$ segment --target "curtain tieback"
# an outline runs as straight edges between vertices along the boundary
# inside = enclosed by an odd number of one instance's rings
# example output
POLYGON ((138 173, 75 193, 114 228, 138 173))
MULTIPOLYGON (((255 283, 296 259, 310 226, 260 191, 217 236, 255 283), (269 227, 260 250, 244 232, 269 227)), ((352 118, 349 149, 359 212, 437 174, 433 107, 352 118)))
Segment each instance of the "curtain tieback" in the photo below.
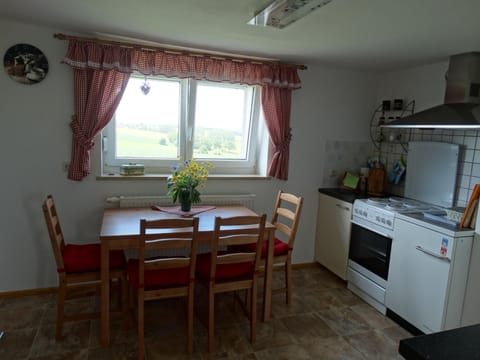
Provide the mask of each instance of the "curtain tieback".
POLYGON ((72 115, 72 120, 70 124, 74 138, 77 144, 87 150, 89 150, 93 148, 94 144, 94 142, 87 137, 85 133, 81 128, 80 123, 79 123, 76 115, 72 115))
POLYGON ((289 146, 291 141, 292 136, 291 133, 284 139, 284 141, 278 144, 274 147, 274 151, 277 152, 285 152, 289 150, 289 146))

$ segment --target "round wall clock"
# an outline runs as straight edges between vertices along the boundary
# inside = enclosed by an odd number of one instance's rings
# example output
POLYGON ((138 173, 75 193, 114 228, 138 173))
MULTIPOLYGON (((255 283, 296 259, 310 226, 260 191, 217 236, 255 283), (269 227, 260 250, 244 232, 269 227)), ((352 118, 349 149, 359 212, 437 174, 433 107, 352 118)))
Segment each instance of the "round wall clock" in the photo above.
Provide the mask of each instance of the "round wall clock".
POLYGON ((45 78, 49 68, 47 59, 41 50, 40 50, 34 46, 27 44, 16 44, 8 49, 4 56, 4 66, 7 73, 13 80, 25 84, 34 84, 40 82, 45 78))

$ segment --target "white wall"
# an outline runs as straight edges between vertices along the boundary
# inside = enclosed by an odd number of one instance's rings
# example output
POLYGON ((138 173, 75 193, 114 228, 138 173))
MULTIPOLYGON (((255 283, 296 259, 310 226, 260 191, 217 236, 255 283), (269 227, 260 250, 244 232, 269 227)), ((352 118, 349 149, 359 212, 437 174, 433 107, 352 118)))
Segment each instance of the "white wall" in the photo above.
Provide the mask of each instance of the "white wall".
POLYGON ((377 96, 377 104, 381 104, 381 100, 391 100, 399 98, 405 101, 415 100, 415 112, 421 111, 439 104, 443 103, 446 82, 445 81, 445 75, 448 68, 448 61, 447 61, 396 71, 380 74, 377 96))
MULTIPOLYGON (((148 195, 165 194, 166 181, 98 181, 94 176, 99 170, 98 155, 94 156, 93 174, 81 182, 67 180, 61 164, 69 160, 71 141, 69 124, 73 109, 73 85, 71 68, 59 63, 66 51, 67 43, 53 38, 55 32, 72 33, 67 30, 42 27, 0 20, 0 51, 3 55, 9 47, 18 43, 32 44, 44 52, 50 65, 47 77, 40 84, 24 85, 12 81, 5 72, 0 71, 0 151, 3 159, 0 192, 2 203, 0 222, 0 292, 56 286, 55 265, 41 209, 41 203, 47 194, 52 193, 55 197, 64 233, 68 243, 97 242, 105 198, 112 195, 129 194, 148 195)), ((306 197, 294 252, 294 263, 313 262, 318 188, 323 175, 323 152, 327 140, 358 141, 368 140, 368 120, 375 103, 376 85, 373 75, 326 68, 318 65, 301 72, 302 89, 294 92, 292 106, 292 134, 290 169, 290 178, 287 182, 276 180, 208 180, 206 192, 212 194, 239 193, 253 193, 257 194, 256 211, 271 214, 275 194, 280 188, 306 197)))

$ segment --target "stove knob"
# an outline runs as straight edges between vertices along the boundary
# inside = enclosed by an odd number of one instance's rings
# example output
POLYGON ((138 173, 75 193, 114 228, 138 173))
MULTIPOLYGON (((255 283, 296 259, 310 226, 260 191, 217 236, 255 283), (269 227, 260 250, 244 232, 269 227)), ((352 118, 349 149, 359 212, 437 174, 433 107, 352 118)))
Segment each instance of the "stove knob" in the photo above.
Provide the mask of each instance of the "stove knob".
POLYGON ((392 224, 391 220, 387 220, 386 223, 388 226, 391 226, 392 224))
POLYGON ((380 216, 377 215, 376 217, 376 221, 379 222, 380 222, 380 216))
POLYGON ((367 217, 368 214, 367 211, 363 211, 363 216, 366 217, 367 217))
POLYGON ((385 223, 385 218, 382 218, 381 221, 384 225, 385 223))

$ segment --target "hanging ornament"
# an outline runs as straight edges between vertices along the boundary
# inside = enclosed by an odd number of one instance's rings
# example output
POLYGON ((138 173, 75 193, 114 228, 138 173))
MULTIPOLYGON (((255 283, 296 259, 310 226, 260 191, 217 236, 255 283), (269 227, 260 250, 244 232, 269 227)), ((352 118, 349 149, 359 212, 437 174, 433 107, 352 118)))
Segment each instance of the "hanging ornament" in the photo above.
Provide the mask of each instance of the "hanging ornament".
POLYGON ((140 87, 140 88, 143 94, 146 95, 148 94, 151 88, 150 84, 147 82, 147 78, 146 76, 144 82, 140 87))

